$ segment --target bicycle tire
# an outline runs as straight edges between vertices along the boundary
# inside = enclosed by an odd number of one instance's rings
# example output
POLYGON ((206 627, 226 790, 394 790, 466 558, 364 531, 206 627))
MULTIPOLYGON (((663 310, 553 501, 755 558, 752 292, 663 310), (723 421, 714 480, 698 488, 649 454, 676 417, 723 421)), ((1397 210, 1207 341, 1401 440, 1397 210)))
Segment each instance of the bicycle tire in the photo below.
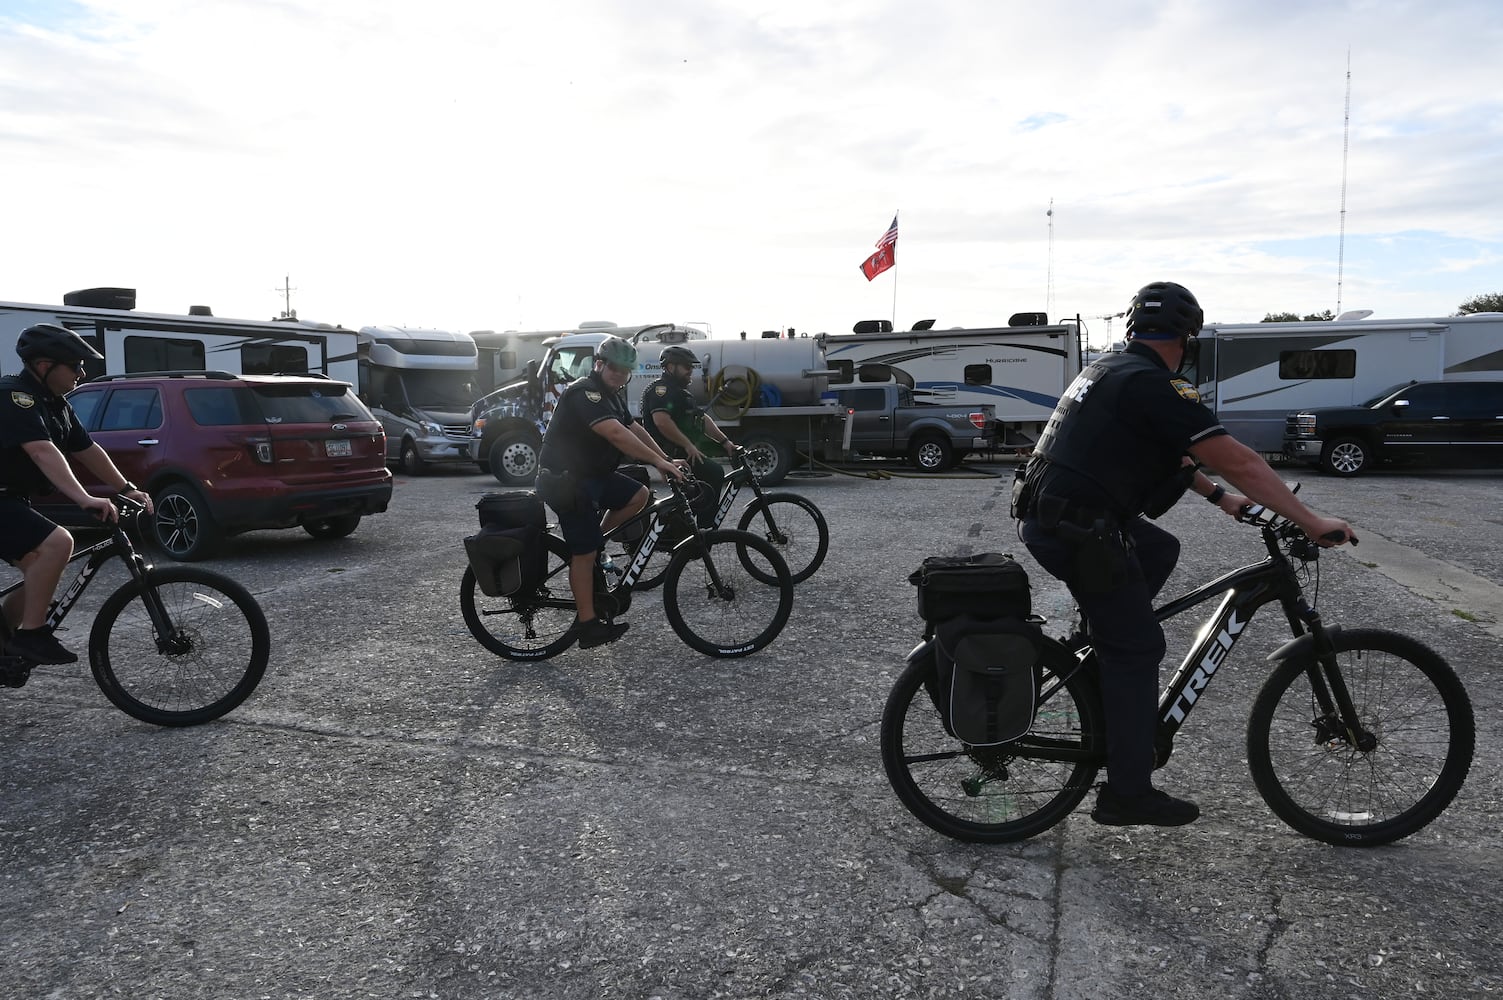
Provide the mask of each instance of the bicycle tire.
POLYGON ((166 727, 192 726, 215 720, 242 704, 258 686, 267 668, 270 650, 269 625, 256 599, 241 585, 217 573, 197 567, 175 566, 147 569, 143 582, 131 579, 108 597, 100 607, 89 638, 89 660, 94 679, 109 701, 137 720, 166 727), (178 634, 170 650, 159 649, 155 630, 142 597, 143 586, 154 589, 178 634))
POLYGON ((568 579, 569 554, 563 540, 546 532, 542 538, 548 552, 544 576, 538 587, 528 594, 509 597, 489 597, 479 589, 473 570, 467 567, 460 585, 460 606, 465 623, 474 637, 488 650, 509 660, 522 661, 545 659, 563 652, 574 642, 572 630, 576 614, 568 579))
POLYGON ((1455 673, 1439 654, 1412 638, 1382 629, 1353 629, 1332 634, 1341 674, 1357 707, 1361 726, 1378 740, 1366 752, 1351 746, 1322 716, 1306 681, 1310 658, 1285 660, 1268 678, 1253 705, 1248 722, 1247 747, 1250 770, 1259 793, 1279 818, 1302 834, 1336 846, 1379 846, 1415 833, 1438 816, 1456 796, 1465 779, 1474 753, 1475 725, 1470 699, 1455 673))
POLYGON ((747 656, 767 646, 780 634, 792 611, 794 586, 786 564, 772 544, 747 532, 719 530, 703 532, 675 550, 665 581, 663 604, 670 625, 686 644, 700 652, 720 659, 747 656), (710 575, 711 566, 722 585, 729 588, 729 596, 713 586, 710 575), (759 568, 756 576, 748 570, 748 562, 759 568))
POLYGON ((936 678, 932 656, 912 657, 892 688, 881 716, 880 743, 884 770, 897 797, 910 812, 930 828, 953 839, 975 843, 1007 843, 1034 837, 1064 820, 1088 793, 1105 761, 1105 723, 1096 679, 1060 648, 1068 663, 1059 660, 1059 673, 1046 665, 1040 690, 1041 700, 1030 732, 1017 741, 997 747, 972 747, 950 736, 926 684, 936 678))
MULTIPOLYGON (((783 557, 795 584, 805 581, 817 571, 824 561, 829 545, 829 529, 823 514, 813 502, 800 495, 784 492, 766 494, 753 500, 742 513, 737 527, 771 542, 783 557)), ((760 571, 756 560, 746 563, 747 570, 755 576, 760 571)))

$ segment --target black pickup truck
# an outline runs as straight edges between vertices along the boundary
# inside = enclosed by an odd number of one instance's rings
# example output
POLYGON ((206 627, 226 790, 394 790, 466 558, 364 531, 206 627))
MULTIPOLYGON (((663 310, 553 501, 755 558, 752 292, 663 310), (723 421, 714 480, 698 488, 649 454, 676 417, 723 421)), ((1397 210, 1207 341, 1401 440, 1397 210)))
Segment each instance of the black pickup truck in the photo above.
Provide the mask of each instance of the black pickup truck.
POLYGON ((995 407, 989 404, 946 405, 918 402, 908 387, 889 383, 837 389, 834 394, 841 406, 852 410, 851 450, 859 453, 882 456, 906 456, 915 467, 924 472, 939 472, 947 469, 973 451, 991 450, 996 447, 997 429, 995 407))
POLYGON ((1503 467, 1503 381, 1425 381, 1393 386, 1359 406, 1319 408, 1288 414, 1283 442, 1286 458, 1311 463, 1336 476, 1354 476, 1384 461, 1422 463, 1431 465, 1503 467))

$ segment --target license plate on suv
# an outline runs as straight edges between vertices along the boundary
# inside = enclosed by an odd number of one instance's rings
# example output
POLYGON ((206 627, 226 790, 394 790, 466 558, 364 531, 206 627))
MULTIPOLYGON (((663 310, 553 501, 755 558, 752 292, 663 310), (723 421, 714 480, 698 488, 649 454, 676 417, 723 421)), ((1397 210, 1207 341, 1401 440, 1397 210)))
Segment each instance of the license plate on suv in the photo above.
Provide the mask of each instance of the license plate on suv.
POLYGON ((325 441, 326 455, 329 457, 350 457, 352 454, 351 442, 347 439, 333 439, 325 441))

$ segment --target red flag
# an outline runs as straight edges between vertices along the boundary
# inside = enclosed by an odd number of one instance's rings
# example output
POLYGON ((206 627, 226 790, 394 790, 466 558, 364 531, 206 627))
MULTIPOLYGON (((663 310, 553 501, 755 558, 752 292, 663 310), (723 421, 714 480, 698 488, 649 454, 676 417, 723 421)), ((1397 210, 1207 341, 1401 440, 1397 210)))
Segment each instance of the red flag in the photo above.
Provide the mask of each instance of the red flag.
POLYGON ((893 222, 877 243, 877 251, 861 264, 861 270, 869 281, 895 265, 895 246, 898 234, 898 222, 896 214, 893 222))

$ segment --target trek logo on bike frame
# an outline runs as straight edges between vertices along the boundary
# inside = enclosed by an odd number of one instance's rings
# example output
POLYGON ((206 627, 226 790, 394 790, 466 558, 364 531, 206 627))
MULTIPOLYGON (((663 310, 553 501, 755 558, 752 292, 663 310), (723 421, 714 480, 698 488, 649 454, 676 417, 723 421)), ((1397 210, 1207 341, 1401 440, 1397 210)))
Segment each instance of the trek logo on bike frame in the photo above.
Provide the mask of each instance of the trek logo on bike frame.
POLYGON ((1165 718, 1177 724, 1183 723, 1188 712, 1219 667, 1229 654, 1247 623, 1237 619, 1237 607, 1231 606, 1201 659, 1193 674, 1175 699, 1165 718))

